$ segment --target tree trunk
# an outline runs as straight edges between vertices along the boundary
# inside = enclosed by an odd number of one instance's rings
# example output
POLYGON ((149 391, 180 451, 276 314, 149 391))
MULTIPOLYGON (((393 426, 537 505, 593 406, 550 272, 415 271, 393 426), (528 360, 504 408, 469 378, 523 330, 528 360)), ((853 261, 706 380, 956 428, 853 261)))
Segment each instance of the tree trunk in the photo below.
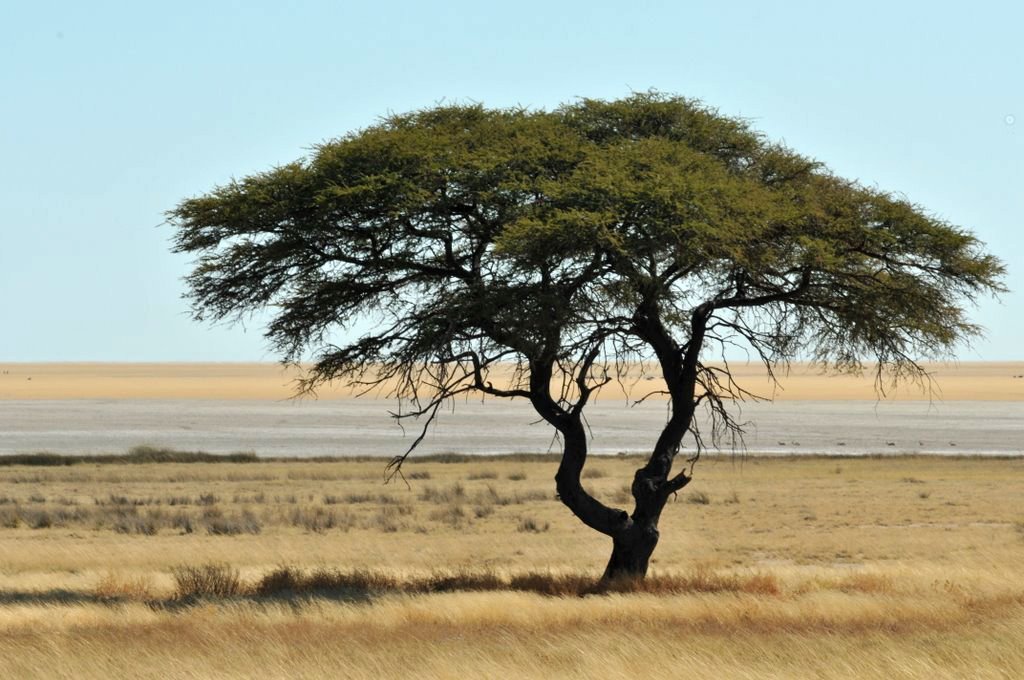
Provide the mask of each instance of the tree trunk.
MULTIPOLYGON (((582 395, 575 408, 567 411, 550 397, 550 388, 553 359, 545 361, 531 361, 530 375, 531 401, 538 414, 557 429, 563 439, 563 453, 555 479, 558 497, 585 525, 613 538, 613 550, 602 580, 606 581, 618 578, 642 578, 646 576, 651 556, 659 540, 658 521, 668 498, 691 480, 683 471, 669 479, 674 457, 692 418, 693 408, 691 382, 689 391, 680 392, 688 408, 675 407, 672 416, 662 432, 647 464, 636 471, 631 489, 636 504, 632 516, 624 510, 607 506, 588 492, 580 482, 588 451, 587 434, 583 424, 580 410, 590 392, 584 385, 587 368, 579 378, 582 395)), ((674 406, 678 395, 673 393, 674 406)))
POLYGON ((669 496, 688 482, 689 478, 683 474, 671 481, 667 479, 666 470, 652 470, 650 465, 636 471, 632 488, 632 493, 636 502, 635 510, 623 528, 611 534, 613 541, 613 550, 602 580, 607 581, 619 578, 644 578, 648 570, 650 559, 659 541, 658 523, 669 496))
POLYGON ((617 536, 613 537, 613 550, 602 580, 607 581, 622 578, 644 578, 648 570, 650 558, 656 548, 659 538, 659 532, 655 523, 638 523, 634 522, 629 529, 617 536))

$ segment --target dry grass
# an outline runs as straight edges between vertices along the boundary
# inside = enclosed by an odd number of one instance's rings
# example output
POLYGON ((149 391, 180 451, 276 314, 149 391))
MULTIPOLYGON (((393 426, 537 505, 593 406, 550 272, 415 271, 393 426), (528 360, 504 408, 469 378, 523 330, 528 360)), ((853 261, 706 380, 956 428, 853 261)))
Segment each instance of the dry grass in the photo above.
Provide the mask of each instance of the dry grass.
MULTIPOLYGON (((558 597, 580 597, 591 595, 638 593, 665 595, 675 595, 699 593, 742 593, 779 596, 782 586, 774 575, 767 573, 720 573, 701 565, 687 574, 658 575, 643 579, 621 579, 608 582, 577 572, 554 573, 550 572, 507 573, 494 570, 435 571, 426 574, 400 575, 386 571, 365 569, 345 571, 323 568, 308 571, 286 566, 277 568, 247 585, 239 585, 230 595, 276 596, 285 595, 315 594, 327 597, 369 597, 399 594, 421 594, 451 592, 525 592, 558 597)), ((211 594, 204 590, 182 585, 178 579, 174 598, 203 597, 211 594)), ((222 565, 207 565, 196 569, 206 573, 221 573, 226 568, 222 565)))
POLYGON ((244 593, 238 570, 228 565, 214 564, 207 564, 198 566, 184 565, 176 567, 171 571, 175 582, 175 598, 180 599, 217 598, 229 598, 244 593))
MULTIPOLYGON (((381 461, 15 466, 0 468, 0 677, 402 677, 479 677, 568 678, 672 675, 677 668, 696 678, 990 678, 1024 677, 1024 539, 1024 461, 961 458, 707 460, 697 467, 697 479, 663 514, 662 537, 649 580, 597 585, 609 547, 605 539, 583 528, 554 497, 550 481, 556 464, 542 456, 477 461, 454 455, 410 467, 412 488, 381 485, 381 461)), ((637 461, 616 457, 595 460, 585 483, 604 499, 618 498, 637 461)))

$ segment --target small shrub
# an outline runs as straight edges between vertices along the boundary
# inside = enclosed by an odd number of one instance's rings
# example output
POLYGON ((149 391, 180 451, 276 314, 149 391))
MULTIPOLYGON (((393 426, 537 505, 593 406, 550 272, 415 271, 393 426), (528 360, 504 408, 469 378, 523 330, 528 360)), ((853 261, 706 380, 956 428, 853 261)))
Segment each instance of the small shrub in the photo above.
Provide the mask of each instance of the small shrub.
POLYGON ((374 494, 363 493, 359 494, 354 493, 347 495, 343 498, 331 496, 325 496, 324 500, 325 504, 334 504, 328 502, 328 497, 334 500, 338 503, 359 504, 368 503, 372 503, 376 501, 378 497, 374 494))
POLYGON ((482 470, 473 472, 468 475, 467 479, 471 481, 478 480, 492 480, 498 478, 498 472, 491 470, 482 470))
POLYGON ((2 507, 4 508, 0 508, 0 527, 10 529, 17 528, 21 522, 20 516, 16 508, 2 507))
POLYGON ((304 575, 297 570, 287 566, 281 566, 260 578, 253 588, 255 594, 262 596, 268 596, 280 594, 288 594, 299 590, 304 580, 304 575))
POLYGON ((591 467, 584 470, 582 476, 585 479, 598 479, 605 478, 608 474, 600 468, 595 468, 591 467))
POLYGON ((291 567, 282 566, 267 574, 256 583, 253 590, 257 594, 263 596, 271 596, 284 593, 286 594, 316 592, 341 592, 372 593, 398 589, 402 584, 395 578, 388 574, 366 570, 355 570, 351 572, 343 572, 326 569, 318 569, 308 573, 291 567))
POLYGON ((29 502, 34 503, 46 503, 46 498, 42 495, 37 493, 33 493, 28 498, 29 502))
POLYGON ((189 566, 185 565, 173 568, 172 573, 176 586, 174 595, 176 599, 184 600, 207 597, 232 597, 241 593, 242 589, 238 570, 223 564, 216 564, 213 563, 199 566, 189 566))
POLYGON ((461 528, 468 520, 468 515, 462 506, 458 504, 451 504, 443 508, 438 509, 430 513, 429 517, 431 520, 439 522, 455 528, 461 528))
POLYGON ((179 512, 171 518, 169 522, 171 527, 180 531, 184 534, 192 534, 195 529, 192 518, 190 515, 184 512, 179 512))
POLYGON ((113 522, 112 527, 115 532, 125 534, 138 534, 150 536, 157 534, 158 528, 155 522, 149 518, 143 518, 136 515, 130 515, 126 514, 117 517, 113 522))
POLYGON ((208 535, 238 535, 246 533, 251 534, 259 534, 262 529, 261 523, 253 514, 247 511, 243 511, 241 515, 234 517, 216 517, 208 518, 205 523, 208 535))
POLYGON ((487 517, 493 514, 494 510, 494 506, 487 504, 479 504, 474 506, 473 510, 474 516, 478 519, 482 519, 487 517))
POLYGON ((54 522, 59 526, 65 526, 70 523, 82 523, 89 519, 91 515, 88 511, 77 506, 73 506, 72 508, 64 507, 59 508, 53 511, 54 522))
POLYGON ((46 529, 54 526, 54 519, 48 511, 44 510, 30 510, 26 509, 21 512, 21 518, 27 526, 33 529, 46 529))
POLYGON ((203 520, 207 520, 218 519, 223 517, 223 510, 218 507, 206 506, 202 511, 201 516, 203 520))
POLYGON ((517 529, 520 532, 540 533, 548 531, 550 527, 549 523, 545 522, 542 524, 533 518, 531 517, 521 517, 517 529))
POLYGON ((394 506, 388 506, 380 509, 379 511, 369 518, 365 525, 369 529, 374 529, 386 533, 394 533, 400 530, 403 526, 398 519, 399 513, 394 506))
POLYGON ((522 492, 514 490, 508 495, 503 495, 492 485, 488 485, 485 490, 478 493, 474 496, 475 502, 504 506, 512 504, 521 504, 529 502, 550 500, 552 497, 550 492, 538 490, 524 491, 522 492))
POLYGON ((521 471, 517 471, 507 475, 507 479, 511 481, 522 481, 527 479, 527 475, 521 471))
POLYGON ((415 471, 408 474, 407 478, 411 480, 427 480, 431 479, 431 473, 425 470, 423 471, 415 471))
POLYGON ((142 445, 131 448, 124 456, 99 456, 86 458, 86 460, 98 462, 165 463, 233 462, 238 463, 256 462, 258 458, 254 452, 239 452, 227 454, 212 454, 200 451, 185 451, 142 445))
POLYGON ((446 489, 439 489, 432 486, 426 486, 420 495, 420 500, 441 504, 445 504, 465 499, 466 495, 465 489, 461 483, 457 482, 446 489))
POLYGON ((291 514, 291 525, 301 527, 309 531, 320 533, 336 527, 338 524, 337 514, 334 509, 330 509, 318 506, 310 507, 295 508, 291 514))
POLYGON ((314 471, 310 472, 304 471, 289 471, 287 474, 287 479, 295 481, 337 481, 346 478, 346 476, 335 472, 321 471, 314 471))
POLYGON ((686 498, 687 503, 693 504, 704 505, 710 504, 710 497, 705 492, 699 491, 693 491, 686 498))

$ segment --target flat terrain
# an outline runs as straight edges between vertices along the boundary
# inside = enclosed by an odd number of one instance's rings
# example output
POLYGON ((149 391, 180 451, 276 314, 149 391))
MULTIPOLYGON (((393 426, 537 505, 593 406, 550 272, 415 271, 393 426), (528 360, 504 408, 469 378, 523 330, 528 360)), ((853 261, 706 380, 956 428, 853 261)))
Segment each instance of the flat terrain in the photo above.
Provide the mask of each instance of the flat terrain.
MULTIPOLYGON (((389 415, 396 403, 373 393, 357 400, 343 387, 323 391, 320 399, 289 399, 291 374, 273 364, 0 364, 0 454, 46 451, 75 454, 120 452, 137 445, 194 449, 223 453, 244 450, 267 456, 315 456, 392 455, 405 449, 416 435, 414 423, 403 431, 389 415)), ((783 380, 774 402, 745 402, 736 409, 737 417, 748 424, 745 442, 749 452, 773 454, 820 453, 935 453, 1024 454, 1024 376, 1024 364, 965 364, 933 367, 935 388, 930 394, 910 384, 880 400, 869 377, 827 377, 798 365, 783 380)), ((464 399, 444 411, 420 452, 505 453, 547 451, 554 433, 524 400, 464 399)), ((653 398, 637 406, 633 402, 658 385, 645 377, 631 385, 632 402, 617 384, 610 384, 587 408, 596 454, 649 451, 665 420, 665 404, 653 398)), ((763 372, 753 366, 733 366, 743 386, 771 395, 763 372)))
MULTIPOLYGON (((119 399, 149 399, 278 400, 292 397, 297 372, 273 363, 123 363, 0 363, 0 400, 119 399)), ((931 393, 912 384, 887 392, 887 398, 915 400, 938 398, 945 400, 1024 401, 1024 362, 963 362, 925 365, 935 378, 934 389, 931 393)), ((762 365, 735 363, 730 367, 743 388, 776 400, 876 400, 878 396, 872 376, 831 376, 805 365, 794 365, 789 374, 779 376, 781 388, 777 389, 770 383, 762 365)), ((622 386, 612 382, 600 393, 606 399, 621 399, 625 387, 636 399, 649 391, 658 383, 639 374, 622 386)), ((320 390, 320 399, 348 399, 353 392, 341 385, 320 390)))
MULTIPOLYGON (((395 403, 383 400, 353 399, 312 401, 166 400, 48 400, 0 401, 0 454, 46 451, 69 454, 122 452, 139 445, 225 453, 248 450, 262 456, 392 456, 405 450, 419 432, 412 422, 403 430, 389 415, 395 403)), ((747 425, 744 440, 749 452, 773 454, 840 453, 846 454, 963 453, 1024 455, 1024 401, 869 402, 862 401, 792 401, 746 404, 736 413, 747 425)), ((465 400, 445 412, 418 449, 418 453, 488 453, 544 452, 553 444, 553 431, 524 399, 510 402, 465 400)), ((603 400, 588 406, 592 453, 640 452, 651 449, 666 420, 665 403, 647 402, 634 407, 622 401, 603 400)), ((683 446, 694 447, 692 437, 685 438, 683 446)))
MULTIPOLYGON (((889 678, 1024 678, 1024 460, 960 457, 702 459, 695 479, 666 510, 647 592, 579 595, 600 573, 609 550, 608 540, 582 527, 553 496, 553 458, 521 456, 492 459, 453 458, 410 461, 405 470, 409 483, 382 484, 383 461, 114 464, 0 467, 0 678, 199 677, 504 677, 889 678), (226 581, 221 591, 202 589, 226 581)), ((585 483, 604 499, 623 503, 635 458, 593 458, 585 483)))

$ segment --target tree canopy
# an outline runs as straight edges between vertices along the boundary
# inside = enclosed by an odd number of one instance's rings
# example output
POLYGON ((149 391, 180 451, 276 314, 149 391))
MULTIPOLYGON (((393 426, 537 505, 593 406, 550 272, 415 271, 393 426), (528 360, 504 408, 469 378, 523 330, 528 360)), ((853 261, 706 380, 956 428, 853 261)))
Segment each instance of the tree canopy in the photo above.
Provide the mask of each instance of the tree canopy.
POLYGON ((403 406, 400 416, 430 419, 443 402, 464 392, 527 400, 560 435, 564 452, 555 481, 559 497, 585 524, 612 537, 614 550, 606 575, 645 573, 665 500, 689 481, 692 471, 674 461, 686 433, 702 438, 736 430, 729 405, 750 395, 720 361, 739 347, 772 370, 800 356, 829 370, 861 370, 869 363, 895 380, 927 377, 919 361, 946 356, 980 332, 964 311, 980 296, 1001 291, 1002 266, 969 231, 938 218, 900 196, 860 185, 694 100, 645 92, 616 101, 580 100, 548 112, 454 104, 394 116, 316 147, 307 158, 215 188, 206 195, 183 200, 170 214, 177 250, 198 257, 186 283, 197 319, 223 320, 271 309, 267 337, 285 362, 313 361, 299 389, 310 392, 329 380, 387 386, 403 406), (633 483, 633 513, 607 506, 584 490, 579 478, 588 454, 583 412, 595 390, 645 365, 662 377, 671 412, 633 483), (714 415, 712 432, 699 431, 698 407, 714 415))

